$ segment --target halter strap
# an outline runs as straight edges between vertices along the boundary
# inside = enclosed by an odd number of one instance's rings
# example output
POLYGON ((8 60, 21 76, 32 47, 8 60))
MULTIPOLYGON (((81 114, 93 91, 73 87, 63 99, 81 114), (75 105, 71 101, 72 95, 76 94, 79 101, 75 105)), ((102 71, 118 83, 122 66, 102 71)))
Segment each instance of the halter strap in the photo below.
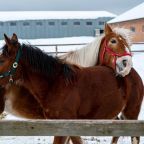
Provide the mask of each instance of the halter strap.
POLYGON ((18 63, 20 59, 20 57, 22 53, 22 47, 20 46, 16 56, 16 58, 9 71, 5 72, 1 74, 0 75, 0 79, 2 79, 2 78, 10 76, 9 82, 13 82, 12 76, 13 76, 16 71, 17 67, 18 67, 18 63))
POLYGON ((101 63, 104 64, 105 63, 104 60, 104 56, 106 52, 110 54, 110 55, 114 57, 114 59, 113 64, 115 68, 116 66, 116 59, 117 57, 126 56, 132 56, 131 53, 126 52, 126 50, 123 54, 119 54, 115 52, 109 47, 108 48, 107 42, 105 39, 104 43, 104 47, 101 55, 100 56, 101 63))

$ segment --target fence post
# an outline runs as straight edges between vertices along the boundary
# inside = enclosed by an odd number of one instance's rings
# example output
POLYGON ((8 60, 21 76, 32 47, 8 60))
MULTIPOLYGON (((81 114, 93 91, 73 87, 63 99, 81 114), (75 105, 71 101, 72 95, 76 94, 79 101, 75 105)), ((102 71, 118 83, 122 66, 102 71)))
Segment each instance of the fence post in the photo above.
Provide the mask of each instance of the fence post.
POLYGON ((58 54, 58 45, 56 45, 55 49, 56 53, 56 57, 58 54))

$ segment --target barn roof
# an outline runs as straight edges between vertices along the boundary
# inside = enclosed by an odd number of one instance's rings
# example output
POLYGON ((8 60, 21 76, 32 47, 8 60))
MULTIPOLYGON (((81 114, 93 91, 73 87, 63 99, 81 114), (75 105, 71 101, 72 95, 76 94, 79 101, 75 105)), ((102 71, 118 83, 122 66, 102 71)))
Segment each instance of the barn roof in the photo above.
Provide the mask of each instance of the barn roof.
POLYGON ((139 5, 129 10, 124 13, 109 21, 108 23, 114 23, 126 21, 137 19, 144 18, 144 2, 139 5))
POLYGON ((42 20, 51 19, 95 19, 101 17, 115 17, 116 15, 106 11, 1 11, 0 14, 0 21, 7 21, 24 20, 40 20, 44 19, 42 20))

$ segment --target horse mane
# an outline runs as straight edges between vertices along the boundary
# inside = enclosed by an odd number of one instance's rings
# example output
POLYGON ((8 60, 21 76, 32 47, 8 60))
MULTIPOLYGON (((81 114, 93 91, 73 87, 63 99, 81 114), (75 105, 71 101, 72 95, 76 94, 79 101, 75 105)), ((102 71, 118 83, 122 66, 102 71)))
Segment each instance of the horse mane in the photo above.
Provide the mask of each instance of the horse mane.
POLYGON ((51 78, 54 79, 61 73, 64 77, 66 80, 71 82, 74 78, 75 76, 75 72, 73 68, 73 65, 68 64, 56 57, 50 56, 48 55, 44 52, 38 48, 31 45, 22 44, 21 46, 22 48, 22 58, 28 63, 29 63, 33 71, 41 73, 46 76, 51 78))
POLYGON ((116 27, 116 28, 113 29, 113 32, 119 35, 124 38, 129 46, 129 49, 132 44, 132 41, 133 35, 132 31, 128 30, 130 29, 116 27))
MULTIPOLYGON (((105 36, 104 33, 103 35, 96 37, 95 40, 94 40, 90 43, 83 47, 79 49, 60 56, 59 58, 75 64, 80 65, 84 67, 88 67, 96 65, 96 64, 98 61, 98 60, 100 45, 102 41, 105 36)), ((129 50, 132 42, 132 34, 130 30, 123 28, 115 28, 114 27, 113 32, 119 35, 124 38, 129 46, 129 50)))
POLYGON ((102 36, 97 37, 95 40, 83 47, 75 51, 72 51, 66 54, 60 56, 59 58, 72 63, 85 67, 88 67, 93 66, 97 63, 98 59, 99 50, 101 42, 104 37, 104 35, 100 35, 102 36))

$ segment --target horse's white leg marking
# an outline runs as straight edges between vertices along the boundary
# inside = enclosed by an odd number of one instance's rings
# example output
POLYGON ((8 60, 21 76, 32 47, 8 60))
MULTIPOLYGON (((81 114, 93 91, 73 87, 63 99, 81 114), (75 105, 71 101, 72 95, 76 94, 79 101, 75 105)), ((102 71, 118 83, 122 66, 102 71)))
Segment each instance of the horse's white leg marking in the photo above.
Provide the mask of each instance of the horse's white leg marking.
POLYGON ((68 139, 71 137, 67 137, 64 144, 69 144, 70 140, 68 139))
POLYGON ((139 139, 138 141, 137 137, 132 137, 132 144, 139 144, 139 139))

